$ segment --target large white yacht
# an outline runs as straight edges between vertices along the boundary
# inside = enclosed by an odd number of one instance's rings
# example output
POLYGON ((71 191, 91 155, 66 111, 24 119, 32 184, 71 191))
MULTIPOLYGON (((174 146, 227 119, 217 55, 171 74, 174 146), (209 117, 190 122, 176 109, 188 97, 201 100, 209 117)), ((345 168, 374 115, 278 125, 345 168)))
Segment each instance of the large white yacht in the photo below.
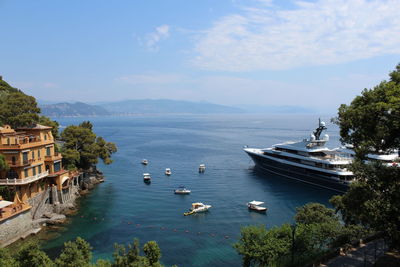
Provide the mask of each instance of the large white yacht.
MULTIPOLYGON (((319 127, 311 134, 309 139, 304 139, 298 142, 286 142, 281 144, 277 144, 270 148, 261 149, 255 148, 245 148, 244 150, 253 160, 259 169, 282 176, 326 188, 341 192, 345 192, 354 178, 353 174, 348 168, 352 161, 354 156, 354 151, 348 147, 344 147, 332 149, 327 148, 326 143, 330 140, 328 135, 321 136, 322 132, 327 129, 324 122, 319 121, 319 127)), ((369 158, 379 160, 385 159, 386 162, 392 162, 397 156, 396 152, 392 154, 383 156, 369 155, 369 158)))

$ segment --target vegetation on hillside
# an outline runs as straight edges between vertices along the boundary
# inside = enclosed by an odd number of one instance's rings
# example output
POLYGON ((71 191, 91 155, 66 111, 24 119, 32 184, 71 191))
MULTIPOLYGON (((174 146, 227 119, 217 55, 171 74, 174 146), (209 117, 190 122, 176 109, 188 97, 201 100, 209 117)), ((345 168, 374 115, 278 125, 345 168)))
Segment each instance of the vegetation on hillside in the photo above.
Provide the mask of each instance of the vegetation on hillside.
POLYGON ((115 248, 112 261, 101 259, 97 260, 96 263, 92 263, 92 248, 88 242, 78 236, 75 240, 64 243, 64 246, 57 258, 53 260, 41 249, 37 243, 25 243, 18 251, 14 252, 4 248, 0 249, 0 266, 5 267, 23 267, 27 266, 34 267, 117 267, 162 267, 160 262, 161 252, 158 244, 154 241, 147 242, 143 247, 144 256, 141 255, 139 242, 136 238, 132 244, 124 245, 115 244, 115 248))

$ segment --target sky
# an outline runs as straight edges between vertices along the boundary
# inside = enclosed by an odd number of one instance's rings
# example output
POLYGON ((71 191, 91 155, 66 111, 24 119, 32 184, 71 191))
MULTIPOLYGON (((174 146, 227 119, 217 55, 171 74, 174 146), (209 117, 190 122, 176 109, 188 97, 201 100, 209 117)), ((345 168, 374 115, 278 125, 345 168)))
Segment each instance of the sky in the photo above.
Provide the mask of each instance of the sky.
POLYGON ((0 0, 0 73, 7 82, 40 100, 49 101, 82 101, 88 103, 134 99, 170 99, 208 102, 227 105, 279 106, 288 105, 307 107, 322 112, 335 112, 341 103, 347 104, 365 88, 371 88, 384 80, 400 61, 400 0, 312 0, 305 1, 277 0, 158 0, 134 1, 70 0, 66 1, 42 0, 0 0))

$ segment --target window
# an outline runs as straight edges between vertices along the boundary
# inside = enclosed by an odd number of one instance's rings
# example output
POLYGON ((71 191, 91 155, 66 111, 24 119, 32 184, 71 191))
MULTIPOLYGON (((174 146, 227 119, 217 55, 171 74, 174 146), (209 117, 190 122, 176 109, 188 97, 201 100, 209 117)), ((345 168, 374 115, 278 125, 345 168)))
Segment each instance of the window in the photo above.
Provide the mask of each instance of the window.
POLYGON ((38 153, 38 158, 42 157, 41 156, 41 152, 39 148, 37 155, 38 153))
POLYGON ((36 175, 36 167, 34 167, 32 168, 33 176, 36 175))
POLYGON ((44 140, 47 140, 47 134, 44 135, 44 140))
POLYGON ((23 154, 23 163, 26 164, 28 163, 28 154, 29 153, 25 152, 23 154))
POLYGON ((34 160, 35 156, 34 155, 34 151, 31 152, 32 160, 34 160))
POLYGON ((24 172, 24 177, 27 178, 29 176, 28 171, 28 169, 25 169, 24 172))
POLYGON ((61 170, 61 162, 56 162, 58 163, 54 163, 54 172, 57 172, 61 170))
POLYGON ((52 147, 46 147, 46 156, 50 156, 51 155, 51 151, 50 148, 52 147))
POLYGON ((14 155, 12 158, 12 165, 16 165, 16 159, 14 155))
POLYGON ((40 164, 38 167, 38 172, 39 174, 42 173, 42 166, 40 164))

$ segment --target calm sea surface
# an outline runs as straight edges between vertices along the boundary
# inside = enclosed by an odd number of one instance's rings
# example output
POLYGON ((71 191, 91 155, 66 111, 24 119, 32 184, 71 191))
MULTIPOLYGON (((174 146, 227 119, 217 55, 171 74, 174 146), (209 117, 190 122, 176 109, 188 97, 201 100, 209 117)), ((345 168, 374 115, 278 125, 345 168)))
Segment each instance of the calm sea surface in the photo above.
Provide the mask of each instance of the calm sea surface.
MULTIPOLYGON (((74 118, 57 119, 62 126, 79 123, 84 120, 90 120, 94 125, 94 131, 106 139, 117 144, 119 150, 113 157, 114 163, 108 166, 98 165, 106 177, 106 182, 98 186, 88 195, 82 198, 79 212, 71 218, 71 222, 52 239, 45 243, 44 247, 50 254, 58 251, 63 243, 79 236, 89 241, 93 247, 95 258, 111 258, 114 243, 129 243, 137 236, 142 244, 150 240, 156 240, 162 251, 162 263, 168 265, 177 264, 181 266, 241 266, 241 258, 231 246, 239 238, 241 226, 260 224, 264 224, 270 227, 292 222, 297 207, 309 202, 318 202, 328 205, 328 201, 334 192, 275 176, 261 174, 253 171, 250 159, 242 150, 242 146, 266 147, 286 140, 299 140, 310 135, 311 130, 316 129, 318 117, 309 115, 245 115, 170 116, 157 116, 74 118), (189 209, 192 202, 201 202, 212 205, 211 210, 207 213, 184 217, 183 213, 189 209), (269 211, 265 214, 249 212, 245 204, 252 200, 265 201, 269 211), (184 185, 193 192, 187 196, 174 195, 172 191, 180 185, 184 185), (152 182, 149 186, 143 182, 142 175, 145 171, 152 174, 152 182), (198 174, 198 166, 202 163, 206 164, 206 173, 198 174), (150 161, 148 167, 139 164, 144 157, 150 161), (165 168, 171 168, 173 173, 170 177, 164 175, 165 168)), ((329 126, 328 132, 331 137, 331 145, 338 145, 338 132, 336 127, 329 126)), ((322 117, 328 122, 331 117, 322 117)))

